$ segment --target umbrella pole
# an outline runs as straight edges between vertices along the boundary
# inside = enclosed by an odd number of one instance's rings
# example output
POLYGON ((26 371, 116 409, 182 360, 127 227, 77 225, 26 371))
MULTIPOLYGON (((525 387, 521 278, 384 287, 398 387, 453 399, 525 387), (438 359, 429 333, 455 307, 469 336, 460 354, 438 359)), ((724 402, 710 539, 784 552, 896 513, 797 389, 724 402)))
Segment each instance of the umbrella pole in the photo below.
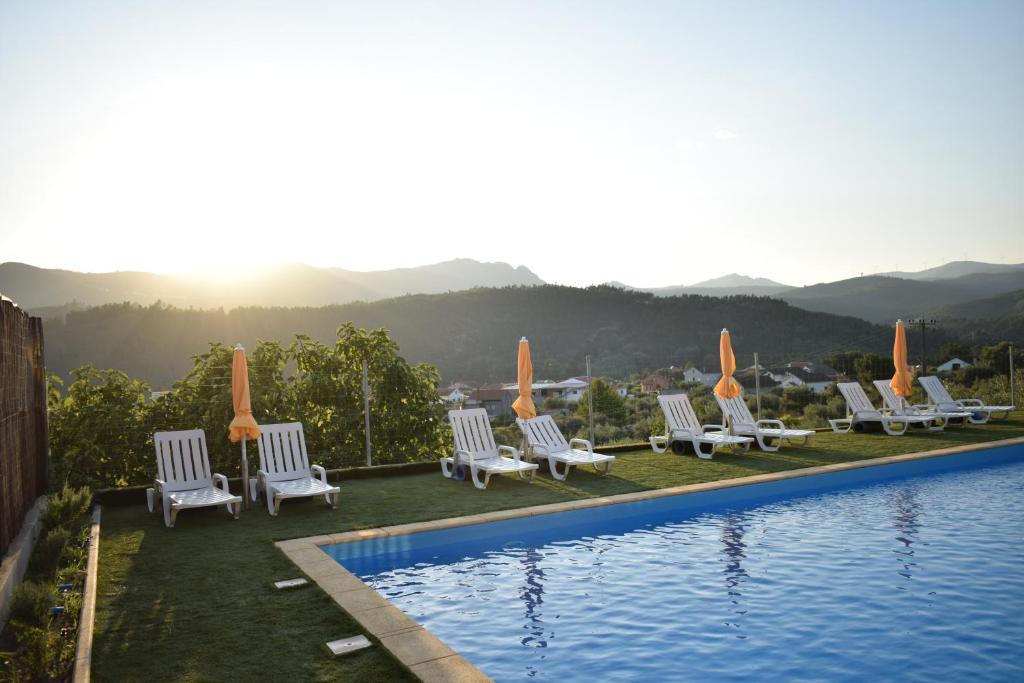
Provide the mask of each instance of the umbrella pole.
POLYGON ((241 467, 242 477, 243 499, 243 506, 246 510, 250 509, 251 505, 249 482, 248 466, 246 448, 247 439, 243 437, 242 442, 242 452, 241 467))

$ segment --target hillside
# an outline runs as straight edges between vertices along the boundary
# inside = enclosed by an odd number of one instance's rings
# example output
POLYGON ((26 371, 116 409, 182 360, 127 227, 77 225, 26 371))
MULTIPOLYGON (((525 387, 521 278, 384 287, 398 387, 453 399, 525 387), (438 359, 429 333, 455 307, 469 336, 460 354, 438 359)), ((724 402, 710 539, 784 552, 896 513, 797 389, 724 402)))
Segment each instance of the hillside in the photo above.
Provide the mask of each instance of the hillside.
POLYGON ((890 322, 924 314, 946 305, 959 304, 1024 288, 1024 270, 999 273, 983 273, 932 281, 911 280, 877 275, 867 276, 793 289, 777 296, 793 305, 809 310, 860 317, 873 322, 890 322))
POLYGON ((926 281, 956 278, 976 274, 992 274, 1014 272, 1024 270, 1024 264, 999 264, 971 261, 954 261, 936 267, 914 272, 899 271, 879 274, 884 276, 915 280, 922 280, 926 281))
POLYGON ((91 306, 128 301, 147 305, 159 301, 182 307, 213 308, 249 305, 272 306, 318 306, 356 301, 371 301, 414 293, 436 293, 482 287, 543 284, 542 280, 525 267, 514 268, 507 263, 484 263, 468 259, 458 259, 426 266, 379 271, 358 272, 335 268, 318 268, 301 264, 289 264, 254 271, 244 276, 225 278, 216 273, 164 274, 137 272, 89 273, 41 268, 19 263, 0 263, 0 290, 28 310, 51 308, 74 302, 91 306))
POLYGON ((1017 290, 993 297, 944 306, 930 312, 930 316, 941 319, 999 319, 1014 316, 1024 316, 1024 290, 1017 290))
POLYGON ((727 275, 699 282, 692 285, 680 285, 651 288, 640 288, 617 282, 608 282, 609 285, 629 290, 647 292, 659 296, 695 295, 720 297, 745 295, 750 296, 773 296, 792 289, 793 287, 765 278, 755 278, 733 273, 727 275))
POLYGON ((746 297, 713 298, 694 296, 665 298, 603 286, 584 289, 555 286, 478 289, 438 295, 413 295, 374 302, 312 308, 246 308, 203 311, 123 304, 68 312, 65 318, 45 321, 47 368, 62 375, 84 363, 121 369, 158 387, 167 387, 190 367, 190 355, 205 350, 209 341, 253 343, 256 339, 290 341, 297 332, 330 342, 338 325, 350 320, 360 327, 386 327, 410 361, 434 363, 447 380, 500 381, 514 379, 516 343, 523 334, 530 339, 537 378, 561 378, 585 372, 585 356, 591 353, 594 373, 618 377, 672 364, 717 364, 719 333, 723 326, 730 328, 740 367, 751 364, 754 350, 767 363, 801 357, 819 357, 834 350, 869 350, 884 353, 891 344, 891 329, 860 320, 804 311, 777 300, 746 297))

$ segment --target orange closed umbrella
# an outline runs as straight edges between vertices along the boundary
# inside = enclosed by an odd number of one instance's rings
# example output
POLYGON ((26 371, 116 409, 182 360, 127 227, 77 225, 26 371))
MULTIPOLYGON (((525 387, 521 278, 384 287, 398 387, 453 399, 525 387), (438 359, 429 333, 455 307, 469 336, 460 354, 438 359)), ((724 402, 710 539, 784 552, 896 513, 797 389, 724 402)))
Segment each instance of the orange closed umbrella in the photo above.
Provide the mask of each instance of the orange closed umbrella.
POLYGON ((232 365, 232 396, 234 411, 234 417, 229 426, 229 441, 234 442, 242 441, 242 479, 243 497, 247 508, 250 502, 246 448, 246 441, 260 436, 261 431, 252 414, 247 363, 244 347, 237 343, 234 350, 232 365))
POLYGON ((536 408, 532 400, 532 388, 533 372, 528 339, 522 337, 519 343, 518 354, 518 385, 519 397, 514 401, 512 406, 517 415, 522 419, 528 419, 536 417, 537 413, 536 408))
POLYGON ((725 399, 741 396, 742 388, 738 382, 733 376, 736 368, 735 359, 728 330, 723 328, 720 340, 720 356, 722 371, 722 376, 714 389, 714 393, 719 397, 725 399))
POLYGON ((896 324, 896 332, 893 350, 893 359, 895 371, 890 384, 897 396, 908 399, 912 394, 912 374, 907 362, 907 354, 905 326, 902 320, 898 320, 896 324))

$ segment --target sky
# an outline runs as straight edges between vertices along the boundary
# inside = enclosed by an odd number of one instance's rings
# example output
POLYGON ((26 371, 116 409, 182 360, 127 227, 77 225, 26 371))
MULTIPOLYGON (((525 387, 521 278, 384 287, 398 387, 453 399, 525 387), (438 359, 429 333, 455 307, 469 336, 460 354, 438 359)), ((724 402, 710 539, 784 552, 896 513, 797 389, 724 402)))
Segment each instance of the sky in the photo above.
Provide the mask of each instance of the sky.
POLYGON ((734 272, 801 285, 890 270, 918 270, 952 260, 1024 261, 1024 2, 818 2, 522 2, 89 2, 44 2, 0 1, 0 260, 94 272, 117 270, 241 272, 286 260, 362 271, 414 266, 461 257, 527 266, 546 281, 580 286, 614 280, 647 287, 686 284, 734 272))

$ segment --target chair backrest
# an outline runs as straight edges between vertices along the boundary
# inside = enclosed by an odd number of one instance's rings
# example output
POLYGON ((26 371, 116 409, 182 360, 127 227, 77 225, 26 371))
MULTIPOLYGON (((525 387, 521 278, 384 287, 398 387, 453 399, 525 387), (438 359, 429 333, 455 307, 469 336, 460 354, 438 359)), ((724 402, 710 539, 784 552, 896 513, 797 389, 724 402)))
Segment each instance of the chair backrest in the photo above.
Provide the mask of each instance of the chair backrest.
POLYGON ((876 380, 872 382, 883 399, 886 406, 895 413, 901 415, 907 413, 907 407, 906 402, 896 395, 890 383, 890 380, 876 380))
POLYGON ((671 432, 683 431, 693 434, 699 434, 703 432, 703 428, 686 393, 679 394, 659 395, 658 401, 665 417, 667 429, 671 432))
POLYGON ((156 453, 158 478, 166 483, 166 489, 170 491, 197 489, 212 486, 213 482, 204 433, 202 429, 180 431, 156 432, 154 438, 156 453))
POLYGON ((529 419, 517 419, 517 424, 531 446, 539 445, 544 447, 550 454, 570 450, 570 446, 560 431, 551 415, 543 415, 529 419))
POLYGON ((261 434, 257 439, 260 463, 260 469, 265 472, 268 480, 273 481, 290 480, 310 476, 310 467, 304 437, 302 422, 265 425, 260 426, 261 434))
POLYGON ((479 408, 464 410, 450 410, 448 414, 454 437, 455 449, 468 452, 481 459, 499 457, 498 449, 493 437, 486 409, 479 408))
POLYGON ((716 399, 723 413, 723 423, 726 423, 726 417, 731 418, 733 425, 745 425, 754 426, 756 422, 742 396, 724 399, 716 395, 716 399))
POLYGON ((847 403, 849 411, 853 414, 864 417, 879 418, 882 416, 872 403, 861 385, 857 382, 837 383, 837 385, 840 391, 847 403))
POLYGON ((917 380, 925 390, 932 402, 940 406, 954 403, 953 399, 946 388, 938 377, 934 376, 920 376, 917 380))

